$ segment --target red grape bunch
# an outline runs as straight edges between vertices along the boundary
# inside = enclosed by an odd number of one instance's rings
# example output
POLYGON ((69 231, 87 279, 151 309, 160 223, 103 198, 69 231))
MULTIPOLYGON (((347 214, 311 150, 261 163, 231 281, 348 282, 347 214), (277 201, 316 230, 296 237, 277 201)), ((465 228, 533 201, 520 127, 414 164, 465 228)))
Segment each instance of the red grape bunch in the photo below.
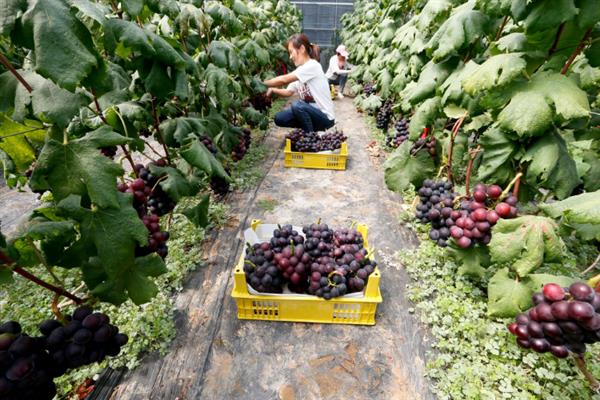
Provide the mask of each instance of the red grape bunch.
POLYGON ((267 97, 266 92, 262 92, 264 93, 259 93, 252 96, 249 100, 255 110, 262 112, 266 111, 271 108, 272 104, 272 100, 268 95, 267 97))
POLYGON ((386 136, 386 145, 393 148, 397 148, 409 138, 409 122, 406 118, 402 118, 396 122, 395 126, 395 130, 393 134, 386 136))
POLYGON ((308 284, 307 280, 309 265, 311 258, 309 254, 305 252, 304 246, 301 244, 296 245, 291 244, 283 248, 281 252, 275 253, 274 259, 285 279, 289 281, 288 288, 292 291, 298 293, 303 293, 306 291, 308 284))
POLYGON ((101 148, 100 149, 101 153, 105 156, 112 159, 116 155, 117 151, 117 146, 109 146, 101 148))
POLYGON ((273 231, 273 236, 270 240, 271 247, 274 252, 279 253, 283 251, 283 248, 290 244, 298 245, 303 244, 305 240, 297 231, 293 229, 292 225, 287 224, 279 227, 273 231))
POLYGON ((414 156, 422 149, 427 149, 427 151, 431 157, 435 157, 437 151, 436 148, 437 140, 433 135, 427 136, 425 132, 421 137, 414 142, 410 150, 410 154, 414 156))
POLYGON ((315 223, 303 227, 303 232, 305 235, 305 249, 311 257, 317 258, 323 256, 332 256, 334 231, 329 228, 327 224, 319 224, 315 223))
POLYGON ((454 224, 450 228, 450 233, 460 248, 468 248, 476 243, 487 244, 491 241, 491 230, 500 218, 513 218, 517 216, 517 198, 511 194, 504 201, 498 202, 499 198, 502 194, 502 188, 497 185, 493 185, 487 186, 479 182, 475 187, 472 197, 461 202, 459 211, 453 211, 451 217, 454 224), (499 203, 492 209, 495 202, 499 203))
POLYGON ((204 135, 199 138, 200 140, 209 151, 214 155, 218 153, 218 150, 213 141, 210 137, 204 135))
POLYGON ((136 247, 136 256, 144 256, 155 252, 164 259, 168 254, 168 247, 166 243, 169 238, 169 232, 165 231, 161 231, 159 217, 155 214, 142 216, 142 221, 149 232, 148 245, 144 247, 136 247))
POLYGON ((242 160, 251 144, 251 131, 245 127, 242 131, 242 136, 239 142, 235 148, 231 151, 231 156, 234 161, 238 161, 242 160))
POLYGON ((388 99, 379 110, 376 117, 376 124, 377 128, 382 130, 387 131, 392 115, 392 103, 391 99, 388 99))
POLYGON ((286 137, 291 143, 292 151, 303 152, 333 151, 341 148, 341 144, 347 140, 347 138, 341 130, 336 130, 325 133, 321 135, 316 132, 310 132, 306 133, 300 129, 293 129, 286 137))
POLYGON ((346 271, 340 268, 329 271, 334 266, 331 264, 327 264, 313 263, 311 269, 310 282, 308 290, 308 293, 328 300, 337 297, 345 295, 347 291, 346 271))
POLYGON ((590 344, 600 341, 600 297, 593 289, 583 282, 576 282, 566 289, 554 283, 544 285, 542 292, 534 294, 532 298, 534 307, 516 317, 516 321, 508 326, 509 331, 516 336, 518 345, 524 348, 530 348, 539 353, 551 352, 555 356, 559 358, 566 358, 570 352, 581 355, 586 351, 586 344, 590 344))
POLYGON ((256 291, 267 293, 282 293, 282 288, 285 281, 280 270, 274 262, 274 254, 269 243, 265 242, 247 246, 244 264, 244 271, 246 276, 246 280, 256 291))

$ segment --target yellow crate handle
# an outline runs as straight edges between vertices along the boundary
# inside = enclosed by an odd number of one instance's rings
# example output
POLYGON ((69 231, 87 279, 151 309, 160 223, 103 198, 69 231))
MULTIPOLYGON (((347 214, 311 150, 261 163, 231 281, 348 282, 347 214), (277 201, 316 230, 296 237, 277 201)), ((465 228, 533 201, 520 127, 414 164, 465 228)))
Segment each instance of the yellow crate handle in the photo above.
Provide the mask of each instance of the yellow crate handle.
POLYGON ((256 230, 256 229, 262 222, 261 220, 257 219, 253 219, 251 222, 251 227, 255 232, 256 230))

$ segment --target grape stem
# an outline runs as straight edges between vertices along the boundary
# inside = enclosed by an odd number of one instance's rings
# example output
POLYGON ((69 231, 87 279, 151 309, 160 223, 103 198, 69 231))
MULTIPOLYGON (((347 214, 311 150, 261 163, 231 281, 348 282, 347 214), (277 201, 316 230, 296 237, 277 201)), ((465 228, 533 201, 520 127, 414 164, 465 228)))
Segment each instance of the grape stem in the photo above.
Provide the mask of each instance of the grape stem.
POLYGON ((466 173, 465 192, 466 197, 469 198, 470 196, 470 182, 472 170, 475 158, 481 149, 481 145, 478 144, 477 148, 474 149, 469 151, 469 160, 466 173))
POLYGON ((12 65, 8 59, 1 53, 0 54, 0 63, 6 67, 15 77, 26 89, 29 93, 32 93, 33 89, 31 86, 23 77, 12 65))
POLYGON ((591 373, 588 369, 586 365, 585 359, 580 355, 575 355, 574 353, 573 357, 574 357, 575 364, 580 371, 581 371, 588 382, 593 391, 597 393, 600 392, 600 384, 591 373))
POLYGON ((57 287, 44 281, 18 266, 13 268, 14 272, 35 283, 55 293, 60 296, 64 296, 72 300, 77 304, 82 304, 83 300, 67 291, 63 288, 57 287))
POLYGON ((600 262, 600 253, 595 260, 587 269, 582 272, 582 275, 584 275, 586 274, 595 268, 600 262))
POLYGON ((505 16, 499 28, 495 37, 495 39, 496 41, 500 39, 502 33, 508 21, 509 17, 510 16, 505 16))
POLYGON ((503 199, 507 196, 510 191, 511 188, 514 184, 517 188, 517 194, 518 192, 518 182, 520 182, 520 179, 523 174, 522 172, 518 172, 514 179, 510 182, 501 194, 499 198, 499 199, 503 199))
POLYGON ((51 309, 57 320, 64 323, 64 317, 60 311, 58 304, 58 299, 59 301, 60 295, 56 293, 51 304, 51 309))
POLYGON ((562 23, 561 23, 556 34, 554 41, 549 51, 548 55, 549 57, 553 55, 556 50, 565 26, 565 22, 564 22, 562 23))
POLYGON ((158 116, 156 106, 156 102, 155 104, 156 98, 152 96, 151 100, 152 112, 154 119, 154 123, 155 129, 157 133, 157 136, 164 149, 168 164, 171 164, 171 159, 169 154, 168 149, 165 143, 164 137, 163 137, 159 127, 160 123, 158 116))
POLYGON ((448 153, 447 167, 448 171, 448 179, 450 183, 453 183, 452 168, 452 160, 454 143, 460 129, 467 115, 465 115, 458 119, 453 126, 451 135, 448 153))
POLYGON ((577 47, 573 52, 561 70, 561 74, 565 75, 568 71, 575 59, 581 52, 585 47, 590 36, 592 31, 592 28, 590 28, 585 32, 584 36, 577 47))

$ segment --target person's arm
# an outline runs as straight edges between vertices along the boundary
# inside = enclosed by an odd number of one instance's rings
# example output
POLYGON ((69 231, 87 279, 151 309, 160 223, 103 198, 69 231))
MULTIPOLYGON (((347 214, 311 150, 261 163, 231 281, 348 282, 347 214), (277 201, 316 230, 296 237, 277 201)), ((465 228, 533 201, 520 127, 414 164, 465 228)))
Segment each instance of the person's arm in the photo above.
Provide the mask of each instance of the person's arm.
POLYGON ((294 91, 289 89, 269 88, 267 91, 267 96, 271 97, 274 94, 280 97, 290 97, 294 95, 295 93, 294 91))
POLYGON ((295 74, 291 73, 288 74, 279 76, 268 80, 263 83, 268 87, 272 88, 273 87, 278 87, 290 84, 291 83, 298 80, 298 78, 295 74))

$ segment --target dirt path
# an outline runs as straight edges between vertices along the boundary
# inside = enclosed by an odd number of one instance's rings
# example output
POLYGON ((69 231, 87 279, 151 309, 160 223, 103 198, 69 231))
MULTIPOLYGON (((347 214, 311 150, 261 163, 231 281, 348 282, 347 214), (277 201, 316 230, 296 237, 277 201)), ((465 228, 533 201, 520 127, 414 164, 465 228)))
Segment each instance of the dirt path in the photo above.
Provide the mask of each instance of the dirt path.
POLYGON ((266 140, 273 149, 273 153, 265 162, 268 173, 258 189, 231 196, 232 214, 228 225, 207 248, 208 264, 192 275, 176 302, 178 335, 169 354, 163 358, 151 354, 136 371, 126 374, 111 395, 111 399, 303 399, 424 399, 433 399, 424 376, 424 335, 415 318, 407 311, 411 306, 403 295, 408 279, 405 271, 382 263, 399 250, 413 246, 414 237, 397 223, 399 199, 385 188, 382 171, 375 168, 365 148, 371 140, 364 121, 354 108, 350 99, 336 102, 339 125, 349 137, 350 160, 346 171, 328 171, 284 168, 280 146, 285 131, 275 130, 266 140), (382 276, 381 285, 383 299, 376 316, 377 324, 372 327, 250 321, 237 320, 235 304, 231 297, 233 266, 242 251, 241 232, 254 217, 269 222, 301 224, 321 219, 332 226, 348 226, 355 220, 369 225, 369 242, 376 247, 382 276), (268 203, 274 207, 269 210, 259 207, 268 203))

